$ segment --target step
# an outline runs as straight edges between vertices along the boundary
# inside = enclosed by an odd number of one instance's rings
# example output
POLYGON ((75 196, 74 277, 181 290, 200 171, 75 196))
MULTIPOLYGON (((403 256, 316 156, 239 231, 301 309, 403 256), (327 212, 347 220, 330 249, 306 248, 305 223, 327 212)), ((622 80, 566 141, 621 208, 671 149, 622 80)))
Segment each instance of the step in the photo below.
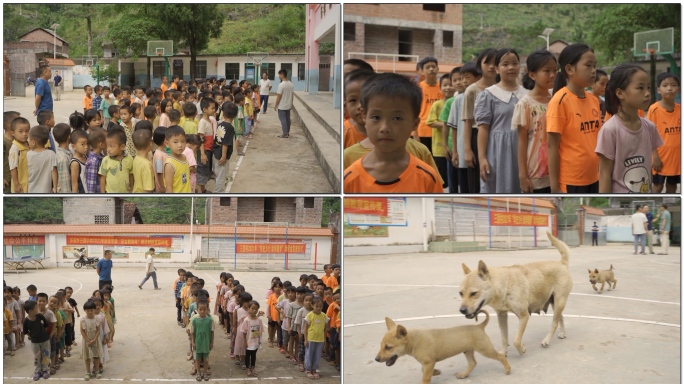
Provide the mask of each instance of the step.
POLYGON ((319 95, 310 95, 304 92, 295 92, 294 95, 304 106, 313 117, 322 125, 339 144, 341 140, 340 133, 340 110, 333 108, 331 103, 332 99, 325 97, 316 97, 319 95))
POLYGON ((193 268, 197 270, 223 270, 224 268, 220 263, 216 262, 196 262, 193 268))
POLYGON ((431 252, 460 253, 463 252, 478 252, 486 250, 486 246, 480 245, 476 242, 454 242, 444 241, 442 242, 430 242, 428 249, 431 252))

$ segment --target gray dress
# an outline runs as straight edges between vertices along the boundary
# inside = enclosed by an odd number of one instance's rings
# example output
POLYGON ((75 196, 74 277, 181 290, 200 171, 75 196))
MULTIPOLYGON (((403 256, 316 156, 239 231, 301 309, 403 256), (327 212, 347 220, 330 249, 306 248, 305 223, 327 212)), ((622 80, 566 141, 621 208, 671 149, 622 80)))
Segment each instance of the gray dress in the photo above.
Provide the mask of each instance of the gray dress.
POLYGON ((490 125, 487 149, 487 158, 490 168, 490 172, 487 176, 487 183, 480 179, 481 193, 521 193, 518 171, 517 148, 518 144, 518 132, 510 129, 515 106, 518 102, 528 91, 521 87, 515 92, 506 91, 494 84, 478 95, 475 103, 474 116, 477 125, 484 124, 490 125))

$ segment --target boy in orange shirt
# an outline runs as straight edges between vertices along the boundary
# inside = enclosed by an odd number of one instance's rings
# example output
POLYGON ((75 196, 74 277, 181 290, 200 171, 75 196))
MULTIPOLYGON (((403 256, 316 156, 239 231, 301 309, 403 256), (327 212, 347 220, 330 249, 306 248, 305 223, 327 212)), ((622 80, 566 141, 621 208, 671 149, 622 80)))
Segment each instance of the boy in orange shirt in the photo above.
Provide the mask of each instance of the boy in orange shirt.
POLYGON ((93 101, 92 96, 93 90, 91 86, 89 85, 85 85, 87 86, 84 86, 85 95, 83 99, 82 103, 84 110, 84 115, 87 110, 94 108, 93 107, 93 101))
POLYGON ((416 132, 418 135, 413 137, 418 139, 432 152, 432 127, 426 124, 432 105, 435 101, 441 100, 443 96, 438 79, 439 69, 437 59, 433 57, 424 57, 418 64, 420 70, 426 79, 418 84, 422 91, 423 97, 420 112, 420 124, 416 132))
POLYGON ((339 372, 340 362, 340 350, 339 329, 341 325, 341 289, 333 293, 333 303, 329 305, 326 315, 330 320, 329 327, 330 325, 329 342, 329 357, 331 362, 334 362, 336 368, 339 372))
POLYGON ((681 111, 680 104, 675 102, 675 96, 680 92, 680 85, 679 78, 675 75, 667 72, 656 76, 657 92, 661 95, 662 99, 651 105, 648 111, 648 119, 654 123, 658 132, 665 144, 657 149, 658 154, 662 161, 662 167, 658 173, 654 171, 653 182, 653 193, 661 193, 664 185, 667 193, 676 193, 677 184, 681 183, 681 111))
POLYGON ((344 188, 346 193, 443 193, 442 182, 438 173, 431 166, 406 151, 406 143, 420 123, 419 113, 421 109, 422 93, 419 87, 401 75, 390 73, 384 73, 373 77, 365 82, 361 90, 361 112, 360 117, 364 122, 368 138, 374 147, 368 154, 356 161, 344 171, 344 188))

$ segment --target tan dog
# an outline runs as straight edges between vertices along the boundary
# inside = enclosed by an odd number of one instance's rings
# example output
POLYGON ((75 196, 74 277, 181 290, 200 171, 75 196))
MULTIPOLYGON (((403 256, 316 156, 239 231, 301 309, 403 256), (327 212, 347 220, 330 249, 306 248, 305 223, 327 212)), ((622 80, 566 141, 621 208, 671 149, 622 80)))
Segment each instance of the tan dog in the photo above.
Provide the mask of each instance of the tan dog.
POLYGON ((613 267, 611 263, 610 269, 599 271, 597 268, 593 271, 589 269, 589 279, 592 286, 594 290, 601 294, 604 288, 606 281, 608 284, 608 291, 612 290, 611 289, 611 282, 612 284, 612 289, 615 289, 616 284, 617 280, 614 278, 613 267), (602 284, 599 291, 596 286, 597 282, 602 284))
POLYGON ((392 366, 400 356, 407 355, 412 356, 422 364, 422 384, 429 384, 432 376, 441 374, 439 370, 434 369, 436 362, 441 361, 458 354, 465 353, 468 363, 466 370, 455 375, 458 379, 466 378, 476 366, 474 355, 475 351, 486 357, 500 361, 503 365, 506 375, 510 373, 511 368, 505 356, 496 351, 490 339, 484 330, 489 320, 489 314, 483 310, 486 316, 485 322, 477 325, 460 326, 444 329, 433 329, 425 330, 413 329, 409 331, 403 325, 396 325, 394 321, 386 317, 385 319, 388 330, 383 338, 380 349, 375 360, 379 362, 386 362, 386 366, 392 366))
POLYGON ((488 268, 482 260, 479 261, 478 270, 472 271, 464 264, 462 265, 465 275, 460 292, 462 303, 459 311, 471 319, 484 305, 489 305, 496 311, 501 332, 502 342, 502 353, 506 354, 508 343, 507 311, 512 311, 519 319, 519 327, 513 344, 521 355, 525 353, 522 337, 531 313, 547 312, 549 304, 553 305, 554 313, 551 329, 541 343, 542 347, 547 347, 558 326, 560 325, 559 339, 566 338, 562 314, 572 287, 572 280, 568 268, 569 249, 566 244, 547 232, 549 239, 561 254, 561 261, 543 261, 520 265, 488 268))

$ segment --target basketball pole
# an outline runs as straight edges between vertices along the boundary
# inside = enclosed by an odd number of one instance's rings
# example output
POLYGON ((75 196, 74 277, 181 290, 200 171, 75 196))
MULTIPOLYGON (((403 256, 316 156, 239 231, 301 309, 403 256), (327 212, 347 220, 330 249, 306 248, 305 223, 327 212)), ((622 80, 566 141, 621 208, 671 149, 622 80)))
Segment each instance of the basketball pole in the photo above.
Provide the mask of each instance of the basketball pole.
POLYGON ((650 82, 651 104, 655 103, 656 99, 656 57, 655 50, 650 49, 652 50, 649 50, 650 54, 650 61, 651 65, 650 72, 650 82))

